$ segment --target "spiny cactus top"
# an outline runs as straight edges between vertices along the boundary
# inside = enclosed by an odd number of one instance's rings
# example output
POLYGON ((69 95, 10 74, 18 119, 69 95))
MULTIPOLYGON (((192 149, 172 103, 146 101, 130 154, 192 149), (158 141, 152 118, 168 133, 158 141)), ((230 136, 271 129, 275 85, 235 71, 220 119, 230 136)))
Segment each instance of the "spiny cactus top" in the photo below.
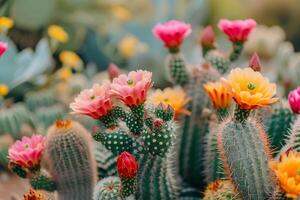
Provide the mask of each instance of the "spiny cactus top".
POLYGON ((138 167, 137 162, 133 155, 125 151, 126 152, 122 152, 117 159, 117 167, 118 175, 122 178, 133 178, 137 175, 138 169, 138 167))
POLYGON ((214 199, 219 200, 235 200, 239 199, 235 190, 234 186, 230 181, 226 180, 216 180, 216 181, 209 183, 204 193, 204 197, 203 200, 210 200, 214 199))
POLYGON ((293 112, 299 114, 300 112, 300 87, 296 88, 296 89, 291 91, 288 96, 288 100, 291 108, 293 112))
POLYGON ((253 69, 249 68, 242 69, 240 68, 236 68, 231 71, 227 79, 222 78, 221 80, 223 84, 226 89, 231 95, 234 100, 242 109, 247 110, 254 109, 260 107, 265 107, 276 102, 279 99, 274 97, 276 93, 276 84, 270 83, 268 79, 262 76, 259 72, 255 72, 253 69))
POLYGON ((87 89, 80 92, 80 94, 75 98, 75 102, 71 103, 70 107, 73 111, 73 113, 78 114, 87 115, 95 119, 99 119, 107 114, 112 108, 112 103, 109 89, 109 85, 105 84, 101 85, 95 84, 91 89, 87 89))
POLYGON ((66 43, 68 41, 69 37, 67 32, 61 27, 57 25, 51 25, 48 29, 48 34, 51 39, 61 43, 66 43))
POLYGON ((291 152, 285 153, 281 156, 279 161, 271 161, 270 163, 270 167, 272 168, 276 175, 280 185, 281 189, 285 192, 287 197, 290 198, 297 198, 300 194, 300 153, 289 151, 291 152))
POLYGON ((8 47, 7 43, 3 42, 0 42, 0 57, 7 51, 8 47))
POLYGON ((24 195, 22 200, 45 200, 45 199, 42 195, 35 191, 31 189, 30 189, 29 193, 25 195, 24 195))
POLYGON ((170 20, 170 21, 160 24, 162 23, 157 24, 152 30, 154 36, 161 40, 164 44, 166 48, 167 48, 171 51, 169 52, 174 52, 174 53, 178 51, 181 44, 186 37, 192 32, 191 25, 180 21, 174 20, 170 20))
POLYGON ((152 87, 153 84, 151 78, 152 78, 152 74, 151 72, 140 70, 136 70, 138 71, 133 71, 131 72, 127 75, 123 74, 118 77, 114 79, 111 85, 111 93, 126 104, 127 106, 131 107, 135 107, 140 105, 144 103, 146 100, 148 90, 152 87))
POLYGON ((156 90, 149 96, 148 100, 152 103, 157 106, 160 104, 166 109, 168 105, 172 107, 174 109, 175 113, 175 117, 177 117, 181 114, 191 115, 191 112, 183 108, 187 105, 186 104, 192 99, 188 98, 184 90, 180 87, 176 87, 174 88, 166 88, 163 90, 158 89, 156 90))
POLYGON ((235 20, 231 21, 226 19, 221 19, 218 24, 219 29, 227 35, 230 41, 235 42, 240 42, 242 43, 246 41, 247 40, 250 33, 256 26, 256 24, 255 20, 251 19, 243 20, 235 20))
POLYGON ((24 168, 30 169, 34 168, 39 167, 41 160, 41 159, 45 144, 45 137, 41 135, 34 135, 30 138, 25 136, 20 140, 16 141, 15 144, 12 145, 9 150, 9 159, 10 163, 18 165, 24 168))

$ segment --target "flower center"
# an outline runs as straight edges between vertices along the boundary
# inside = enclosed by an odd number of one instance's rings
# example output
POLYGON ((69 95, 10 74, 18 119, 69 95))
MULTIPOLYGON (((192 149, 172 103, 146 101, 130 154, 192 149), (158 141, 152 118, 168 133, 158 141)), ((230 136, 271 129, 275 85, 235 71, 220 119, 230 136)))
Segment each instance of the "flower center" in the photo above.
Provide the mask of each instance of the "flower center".
POLYGON ((91 100, 95 99, 95 95, 94 95, 90 97, 91 100))
POLYGON ((29 144, 26 144, 25 143, 24 148, 28 149, 26 148, 29 148, 29 144))
POLYGON ((133 84, 133 80, 129 79, 127 82, 128 85, 132 85, 133 84))
POLYGON ((249 90, 254 90, 255 89, 255 85, 251 83, 249 83, 247 87, 249 90))
POLYGON ((297 173, 300 177, 300 170, 298 170, 297 173))
POLYGON ((167 102, 170 100, 167 98, 165 98, 164 101, 167 102))

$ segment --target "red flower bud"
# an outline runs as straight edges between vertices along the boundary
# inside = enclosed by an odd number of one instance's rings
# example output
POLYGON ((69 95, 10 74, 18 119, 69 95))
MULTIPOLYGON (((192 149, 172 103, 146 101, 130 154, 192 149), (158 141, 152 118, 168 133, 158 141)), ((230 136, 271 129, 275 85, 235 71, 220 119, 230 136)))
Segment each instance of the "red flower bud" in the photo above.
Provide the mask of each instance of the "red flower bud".
POLYGON ((136 161, 134 157, 129 153, 125 151, 126 152, 122 152, 117 159, 117 169, 118 173, 121 178, 131 178, 135 177, 138 171, 138 166, 136 161))
POLYGON ((115 64, 114 63, 110 63, 108 67, 108 72, 110 80, 114 79, 114 78, 119 76, 120 75, 120 71, 119 67, 115 64))
POLYGON ((253 69, 255 71, 261 71, 261 64, 259 56, 258 57, 257 53, 254 53, 251 58, 249 63, 249 67, 253 69))
POLYGON ((154 123, 153 121, 154 126, 156 129, 160 129, 161 128, 163 124, 163 120, 159 118, 154 119, 154 123))
POLYGON ((200 38, 200 40, 202 47, 207 48, 214 48, 215 46, 215 35, 211 26, 207 26, 202 32, 200 38))

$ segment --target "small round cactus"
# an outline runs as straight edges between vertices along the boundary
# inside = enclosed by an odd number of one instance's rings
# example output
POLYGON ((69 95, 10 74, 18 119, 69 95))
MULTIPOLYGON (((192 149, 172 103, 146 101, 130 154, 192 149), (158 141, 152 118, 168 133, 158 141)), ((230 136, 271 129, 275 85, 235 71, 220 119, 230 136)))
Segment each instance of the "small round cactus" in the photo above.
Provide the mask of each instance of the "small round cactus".
POLYGON ((94 189, 93 200, 121 200, 120 194, 121 186, 121 180, 117 177, 112 176, 110 177, 105 178, 98 182, 94 189))

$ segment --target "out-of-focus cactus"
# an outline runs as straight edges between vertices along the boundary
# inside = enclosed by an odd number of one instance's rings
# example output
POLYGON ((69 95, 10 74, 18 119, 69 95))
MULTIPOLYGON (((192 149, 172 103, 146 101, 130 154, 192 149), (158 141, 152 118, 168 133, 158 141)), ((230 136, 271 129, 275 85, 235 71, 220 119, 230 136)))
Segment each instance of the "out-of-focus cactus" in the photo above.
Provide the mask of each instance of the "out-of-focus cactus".
POLYGON ((57 102, 56 97, 56 91, 52 89, 49 89, 45 90, 28 92, 25 97, 25 101, 27 106, 30 110, 34 112, 35 111, 40 107, 46 107, 54 105, 57 102))
POLYGON ((49 170, 50 175, 55 182, 57 186, 58 199, 68 200, 83 199, 91 200, 96 177, 96 170, 95 161, 92 152, 92 142, 88 132, 77 122, 65 120, 67 121, 58 121, 49 129, 45 149, 45 155, 44 159, 49 170))
POLYGON ((205 58, 206 58, 207 61, 213 66, 222 74, 226 73, 229 70, 230 66, 230 61, 228 59, 225 54, 217 50, 213 50, 213 51, 208 52, 205 58))
POLYGON ((23 104, 16 104, 11 107, 7 108, 5 107, 1 107, 0 110, 0 135, 9 134, 15 139, 20 139, 22 135, 31 134, 33 133, 36 127, 35 123, 32 117, 32 115, 26 108, 23 104))
POLYGON ((35 115, 40 124, 45 130, 57 120, 59 120, 63 119, 66 115, 66 109, 63 105, 59 104, 55 104, 47 107, 40 107, 36 110, 35 115))

